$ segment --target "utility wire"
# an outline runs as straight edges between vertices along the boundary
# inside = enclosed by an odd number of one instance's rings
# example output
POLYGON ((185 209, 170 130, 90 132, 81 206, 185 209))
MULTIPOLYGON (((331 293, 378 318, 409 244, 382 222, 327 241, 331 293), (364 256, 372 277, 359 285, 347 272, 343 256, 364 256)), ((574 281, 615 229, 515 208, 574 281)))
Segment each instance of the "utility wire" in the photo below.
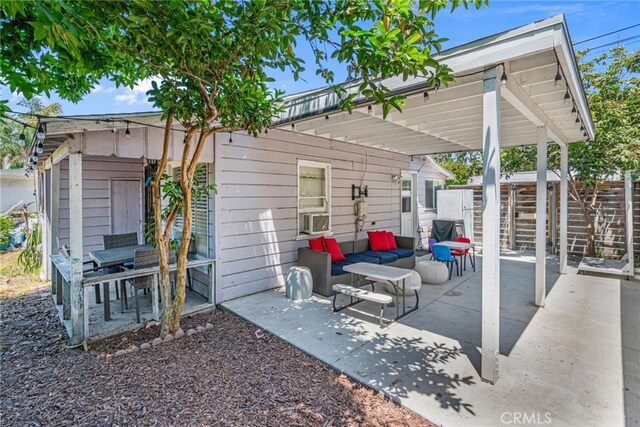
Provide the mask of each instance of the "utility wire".
POLYGON ((628 41, 634 40, 640 38, 640 35, 636 35, 627 38, 604 44, 592 48, 588 48, 590 51, 618 44, 628 41))
POLYGON ((640 26, 640 23, 638 24, 633 25, 620 29, 604 34, 603 34, 593 37, 577 42, 573 43, 574 46, 580 44, 584 43, 614 34, 620 32, 636 27, 640 26))

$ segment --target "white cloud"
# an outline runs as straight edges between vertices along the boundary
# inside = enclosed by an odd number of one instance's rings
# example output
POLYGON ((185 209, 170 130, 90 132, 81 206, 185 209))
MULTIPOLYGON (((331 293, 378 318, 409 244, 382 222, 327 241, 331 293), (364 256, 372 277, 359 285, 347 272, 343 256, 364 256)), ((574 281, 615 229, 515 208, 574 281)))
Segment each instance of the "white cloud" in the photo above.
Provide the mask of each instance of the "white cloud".
POLYGON ((148 78, 142 80, 135 85, 132 89, 126 88, 121 89, 117 95, 116 93, 115 100, 117 104, 133 105, 140 104, 146 104, 150 106, 151 104, 148 102, 146 92, 152 88, 152 78, 148 78))
POLYGON ((112 93, 117 89, 114 87, 106 87, 102 85, 99 84, 91 90, 91 94, 106 93, 112 93))

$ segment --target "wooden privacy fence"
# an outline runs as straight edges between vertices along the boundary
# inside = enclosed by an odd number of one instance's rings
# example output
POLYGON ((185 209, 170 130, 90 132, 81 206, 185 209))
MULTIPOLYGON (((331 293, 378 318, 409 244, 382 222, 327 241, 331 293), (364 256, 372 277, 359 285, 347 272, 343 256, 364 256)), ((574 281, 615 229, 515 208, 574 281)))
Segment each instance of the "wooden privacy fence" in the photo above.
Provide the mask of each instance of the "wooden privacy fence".
MULTIPOLYGON (((512 183, 501 185, 501 247, 515 250, 535 249, 535 239, 536 183, 512 183)), ((624 182, 608 182, 603 185, 597 200, 594 218, 596 247, 605 257, 620 257, 626 253, 625 230, 624 182)), ((559 249, 560 182, 548 183, 547 199, 547 243, 552 253, 558 253, 559 249)), ((568 253, 582 255, 586 244, 586 227, 579 204, 569 196, 568 213, 568 253)), ((476 244, 482 245, 482 186, 472 185, 470 186, 453 186, 450 188, 463 189, 474 189, 474 237, 476 244)), ((634 249, 636 257, 640 256, 640 183, 635 182, 633 193, 634 249)))

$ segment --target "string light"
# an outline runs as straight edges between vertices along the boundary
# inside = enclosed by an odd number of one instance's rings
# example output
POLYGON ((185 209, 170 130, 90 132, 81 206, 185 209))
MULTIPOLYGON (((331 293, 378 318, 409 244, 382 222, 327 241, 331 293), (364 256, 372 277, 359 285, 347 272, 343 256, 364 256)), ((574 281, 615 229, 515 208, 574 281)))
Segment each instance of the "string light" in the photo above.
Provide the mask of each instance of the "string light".
POLYGON ((128 121, 126 122, 127 126, 126 128, 125 135, 126 139, 131 139, 131 133, 129 129, 129 123, 128 121))
POLYGON ((558 61, 557 66, 557 73, 554 80, 554 85, 556 88, 560 88, 562 80, 563 80, 562 76, 560 72, 560 65, 558 61))
POLYGON ((36 138, 41 141, 43 141, 45 138, 45 130, 43 125, 40 125, 38 128, 36 135, 36 138))
POLYGON ((566 90, 564 97, 564 103, 568 105, 571 101, 571 97, 568 90, 568 86, 567 85, 566 90))
POLYGON ((423 95, 423 100, 425 104, 430 103, 430 100, 428 91, 425 91, 423 95))

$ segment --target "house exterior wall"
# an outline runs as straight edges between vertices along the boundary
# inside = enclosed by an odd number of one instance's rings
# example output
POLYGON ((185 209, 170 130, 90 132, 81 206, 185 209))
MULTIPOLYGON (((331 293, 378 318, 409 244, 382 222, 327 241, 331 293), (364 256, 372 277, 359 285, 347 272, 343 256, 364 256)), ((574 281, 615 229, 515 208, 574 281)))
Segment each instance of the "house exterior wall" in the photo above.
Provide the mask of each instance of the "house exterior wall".
POLYGON ((269 130, 268 134, 253 137, 245 134, 233 134, 232 141, 221 135, 216 139, 215 174, 218 191, 216 198, 216 275, 217 303, 283 285, 286 272, 297 261, 297 249, 307 245, 307 239, 297 239, 297 160, 308 160, 331 164, 332 229, 338 242, 356 239, 354 203, 351 199, 351 184, 369 187, 368 212, 363 231, 356 237, 363 238, 368 230, 388 230, 400 233, 400 185, 392 183, 392 175, 398 175, 403 170, 420 170, 417 179, 418 210, 420 223, 425 228, 436 213, 424 209, 425 177, 444 179, 444 175, 421 157, 412 161, 410 156, 292 132, 269 130))
MULTIPOLYGON (((83 173, 83 243, 85 260, 88 260, 88 251, 103 249, 102 235, 111 234, 110 179, 114 178, 121 179, 139 179, 142 185, 144 178, 144 168, 142 159, 89 156, 84 156, 82 165, 83 173)), ((70 228, 69 195, 69 166, 68 159, 63 159, 60 163, 60 205, 59 245, 69 245, 70 228)))

